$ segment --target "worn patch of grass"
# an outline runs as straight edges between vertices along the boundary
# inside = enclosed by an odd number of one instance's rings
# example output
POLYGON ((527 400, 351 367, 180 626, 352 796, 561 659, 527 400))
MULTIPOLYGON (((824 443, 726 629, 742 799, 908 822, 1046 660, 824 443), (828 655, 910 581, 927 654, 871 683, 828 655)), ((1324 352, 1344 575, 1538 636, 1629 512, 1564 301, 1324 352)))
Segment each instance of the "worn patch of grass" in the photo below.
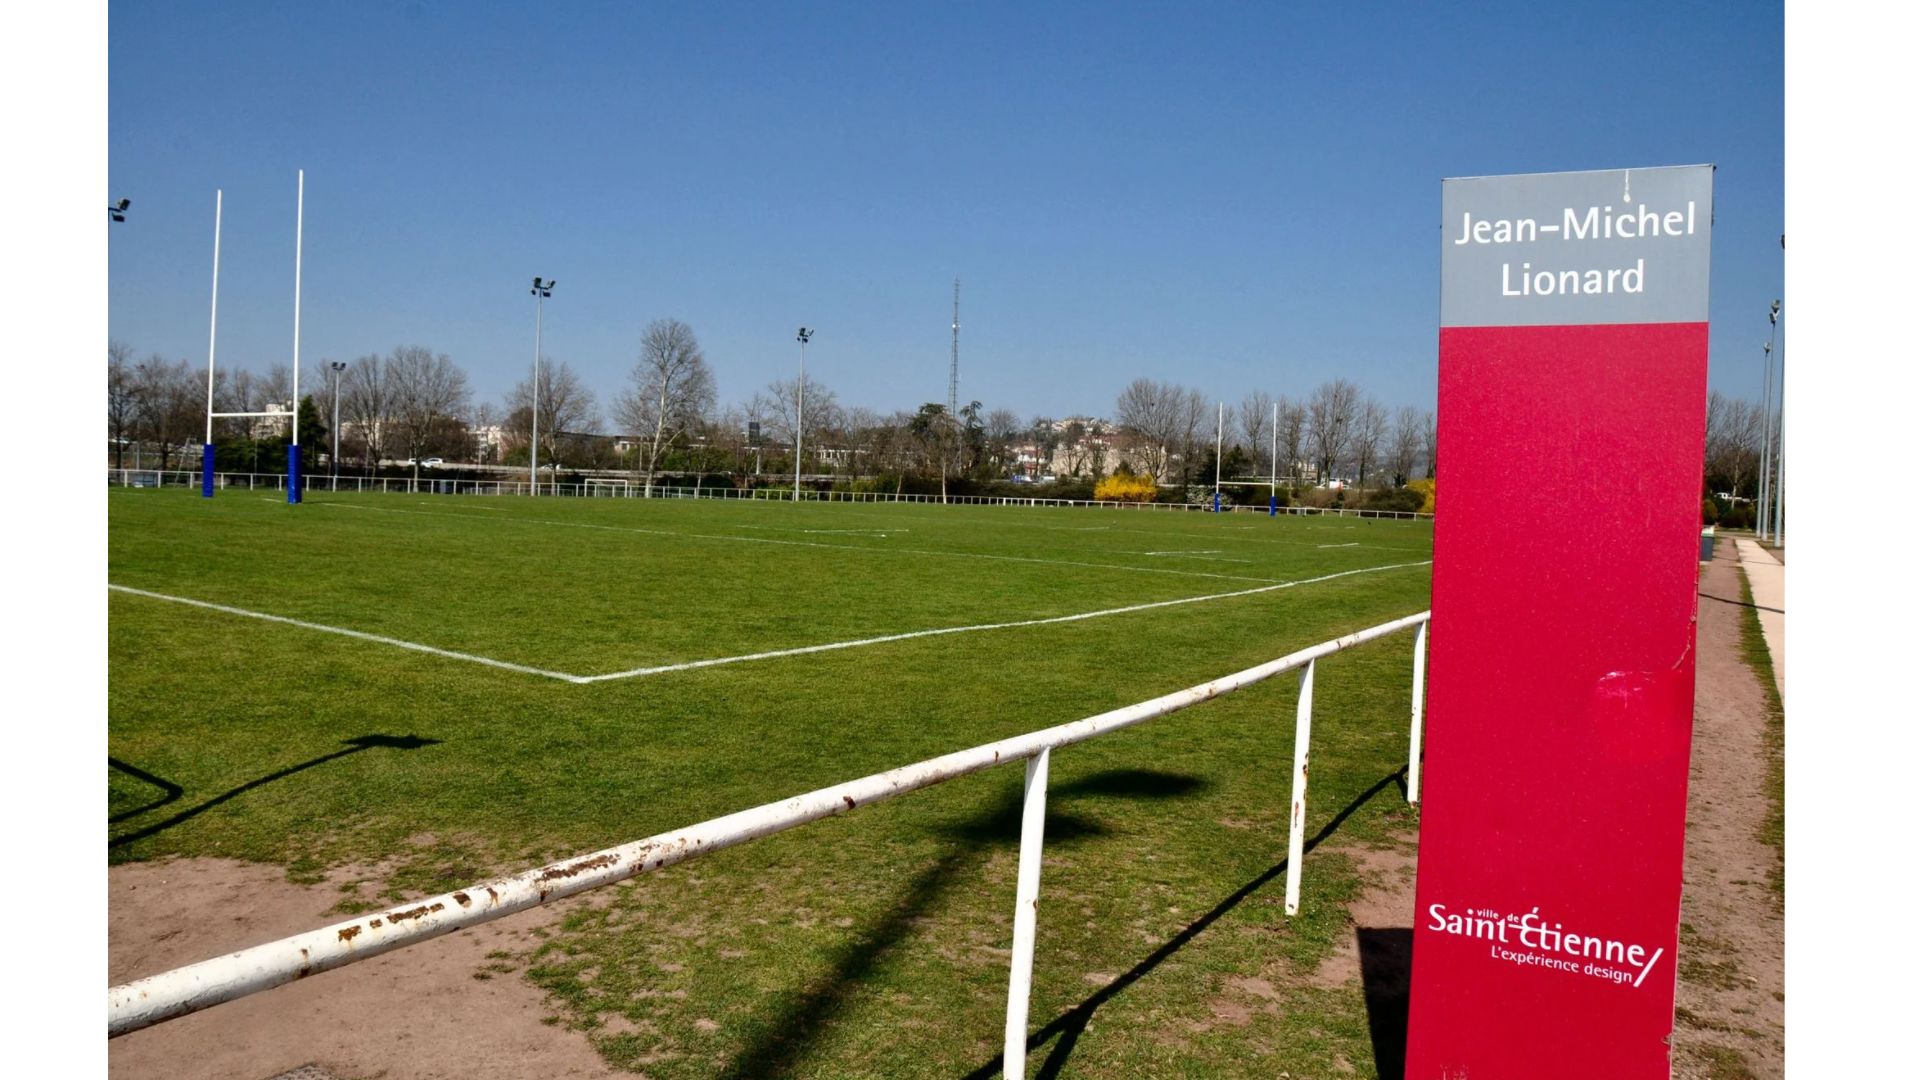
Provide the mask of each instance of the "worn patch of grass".
POLYGON ((1755 1075, 1748 1067, 1739 1052, 1729 1047, 1712 1044, 1689 1044, 1683 1052, 1703 1068, 1703 1080, 1755 1080, 1755 1075))
POLYGON ((1785 812, 1785 740, 1784 707, 1776 685, 1771 654, 1766 644, 1757 609, 1753 606, 1753 594, 1744 569, 1737 567, 1744 609, 1741 621, 1742 658, 1759 680, 1765 699, 1765 740, 1767 764, 1766 791, 1770 810, 1757 829, 1757 839, 1774 849, 1776 858, 1769 871, 1769 884, 1777 905, 1784 906, 1785 878, 1784 866, 1785 812))
MULTIPOLYGON (((382 869, 342 905, 377 904, 663 831, 777 798, 1163 694, 1427 606, 1431 573, 1419 566, 1248 596, 1071 623, 930 638, 580 686, 118 593, 110 601, 110 748, 117 759, 180 789, 177 799, 111 824, 109 861, 213 854, 278 863, 304 881, 348 865, 382 869)), ((1430 558, 1431 528, 1411 524, 1113 511, 346 496, 295 506, 230 494, 209 502, 163 490, 110 496, 110 581, 581 674, 953 625, 1051 617, 1430 558)), ((1059 1075, 1240 1075, 1374 1073, 1360 989, 1307 987, 1298 981, 1352 933, 1342 907, 1362 885, 1336 844, 1386 843, 1418 824, 1395 780, 1404 763, 1409 636, 1324 659, 1319 665, 1309 829, 1332 839, 1307 857, 1302 915, 1280 916, 1295 678, 1284 677, 1055 755, 1030 1027, 1059 1075), (1224 1004, 1233 977, 1267 978, 1284 998, 1224 1004)), ((1001 1040, 1021 776, 1014 764, 634 879, 571 913, 524 956, 490 958, 489 977, 517 968, 552 995, 555 1022, 586 1032, 610 1062, 656 1075, 949 1076, 993 1068, 1001 1040)), ((163 790, 113 769, 109 814, 136 812, 163 790)))

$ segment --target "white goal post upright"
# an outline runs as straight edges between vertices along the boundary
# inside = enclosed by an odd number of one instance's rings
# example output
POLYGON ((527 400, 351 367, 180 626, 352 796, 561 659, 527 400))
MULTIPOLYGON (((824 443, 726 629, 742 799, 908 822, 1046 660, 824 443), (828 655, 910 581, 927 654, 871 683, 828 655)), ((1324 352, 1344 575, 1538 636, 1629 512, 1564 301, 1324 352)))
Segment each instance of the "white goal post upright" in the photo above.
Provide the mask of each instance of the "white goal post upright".
POLYGON ((214 491, 215 453, 213 437, 215 361, 215 347, 217 339, 217 314, 222 190, 216 188, 216 210, 210 327, 206 439, 203 445, 201 489, 204 498, 212 498, 214 491))
POLYGON ((213 497, 215 453, 213 439, 213 421, 218 418, 237 418, 288 417, 291 428, 287 464, 287 502, 297 505, 301 500, 301 477, 298 424, 299 414, 299 362, 301 275, 304 207, 304 169, 297 172, 295 289, 293 339, 293 399, 287 410, 215 412, 215 343, 217 339, 217 310, 222 192, 217 189, 212 308, 210 331, 207 422, 202 462, 202 496, 213 497))
POLYGON ((298 505, 301 501, 301 461, 298 424, 300 401, 299 388, 301 272, 303 243, 304 192, 304 169, 297 171, 296 239, 295 294, 294 298, 292 386, 293 390, 291 433, 287 463, 287 502, 298 505))

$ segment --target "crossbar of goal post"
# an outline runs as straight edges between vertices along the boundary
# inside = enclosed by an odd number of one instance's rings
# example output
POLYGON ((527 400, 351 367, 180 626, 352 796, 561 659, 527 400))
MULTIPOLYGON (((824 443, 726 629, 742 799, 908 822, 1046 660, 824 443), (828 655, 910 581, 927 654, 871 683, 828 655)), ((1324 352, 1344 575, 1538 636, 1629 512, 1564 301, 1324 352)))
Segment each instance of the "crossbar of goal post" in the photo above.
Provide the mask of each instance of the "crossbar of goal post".
MULTIPOLYGON (((1296 669, 1301 671, 1287 865, 1287 915, 1297 913, 1305 817, 1306 755, 1315 661, 1332 654, 1408 628, 1426 626, 1431 612, 1421 612, 1321 643, 1258 666, 1124 708, 923 761, 451 892, 109 988, 108 1035, 112 1038, 276 986, 716 851, 1013 761, 1026 762, 1004 1053, 1004 1076, 1023 1076, 1043 837, 1044 805, 1051 751, 1160 717, 1296 669)), ((1413 694, 1416 719, 1424 696, 1424 663, 1415 662, 1413 694)))

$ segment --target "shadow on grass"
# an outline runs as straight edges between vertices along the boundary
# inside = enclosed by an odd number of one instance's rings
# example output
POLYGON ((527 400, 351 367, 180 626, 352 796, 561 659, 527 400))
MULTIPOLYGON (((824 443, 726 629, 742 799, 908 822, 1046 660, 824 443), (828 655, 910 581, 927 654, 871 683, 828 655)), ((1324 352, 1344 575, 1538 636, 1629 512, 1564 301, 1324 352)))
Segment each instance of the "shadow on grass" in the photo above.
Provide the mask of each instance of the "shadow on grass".
POLYGON ((110 756, 108 760, 110 768, 148 784, 158 787, 164 793, 160 799, 137 808, 111 815, 107 821, 110 825, 139 816, 179 799, 184 790, 178 785, 110 756))
MULTIPOLYGON (((1058 1036, 1058 1041, 1036 1075, 1042 1079, 1058 1077, 1097 1009, 1156 968, 1219 919, 1270 882, 1285 873, 1287 862, 1283 860, 1256 876, 1127 971, 1028 1037, 1027 1045, 1030 1056, 1058 1036)), ((1384 791, 1394 787, 1404 792, 1404 768, 1382 778, 1346 805, 1318 832, 1303 842, 1303 852, 1311 851, 1327 839, 1357 810, 1384 791)), ((966 1075, 969 1080, 983 1080, 1001 1073, 1002 1062, 994 1059, 966 1075)))
MULTIPOLYGON (((720 1074, 729 1080, 788 1075, 853 992, 890 949, 910 931, 963 871, 971 871, 989 849, 1018 844, 1023 792, 1013 787, 991 811, 940 830, 957 842, 957 848, 914 877, 900 899, 878 923, 835 953, 826 972, 805 989, 785 996, 775 1008, 777 1015, 720 1074)), ((1072 796, 1170 797, 1202 790, 1207 782, 1195 777, 1153 771, 1126 769, 1096 773, 1050 790, 1043 835, 1049 846, 1109 832, 1100 822, 1051 807, 1072 796)))
MULTIPOLYGON (((370 734, 343 740, 344 748, 283 769, 240 785, 163 820, 109 840, 109 850, 121 847, 180 824, 246 792, 303 771, 367 749, 382 748, 409 750, 437 744, 440 740, 411 735, 401 736, 370 734)), ((117 821, 171 802, 178 797, 179 790, 176 786, 109 758, 110 765, 146 780, 164 785, 173 792, 166 798, 142 810, 117 816, 109 821, 117 821)))

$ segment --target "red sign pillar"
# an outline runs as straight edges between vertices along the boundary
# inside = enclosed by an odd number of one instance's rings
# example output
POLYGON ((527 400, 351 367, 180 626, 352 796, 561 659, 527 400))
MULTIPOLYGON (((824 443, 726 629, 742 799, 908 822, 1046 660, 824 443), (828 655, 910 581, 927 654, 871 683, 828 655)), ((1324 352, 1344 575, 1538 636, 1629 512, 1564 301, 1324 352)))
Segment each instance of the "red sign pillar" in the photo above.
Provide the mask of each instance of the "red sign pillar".
POLYGON ((1436 522, 1430 676, 1406 1077, 1410 1080, 1518 1080, 1669 1077, 1694 674, 1694 628, 1707 369, 1707 298, 1713 173, 1711 166, 1446 180, 1444 184, 1437 482, 1447 506, 1436 522))

